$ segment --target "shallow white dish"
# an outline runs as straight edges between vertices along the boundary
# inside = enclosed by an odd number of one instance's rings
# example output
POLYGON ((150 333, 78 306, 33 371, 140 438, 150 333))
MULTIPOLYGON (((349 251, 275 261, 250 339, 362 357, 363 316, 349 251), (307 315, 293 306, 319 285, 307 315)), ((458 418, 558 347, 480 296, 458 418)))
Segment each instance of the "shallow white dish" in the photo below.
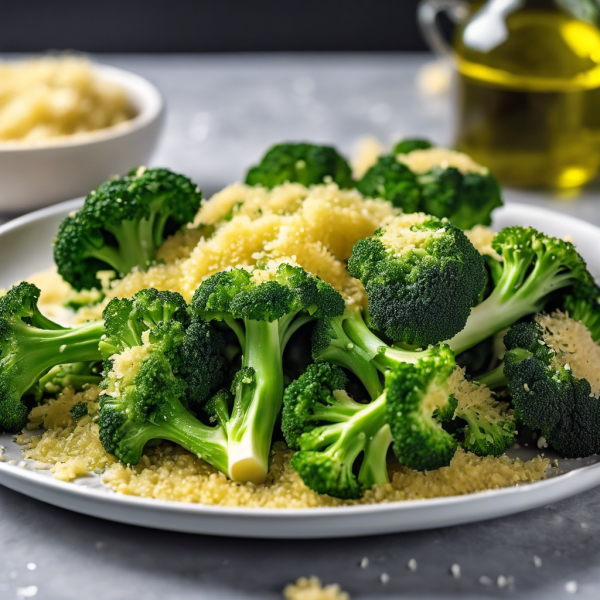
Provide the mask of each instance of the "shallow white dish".
POLYGON ((111 176, 123 174, 132 168, 145 164, 155 148, 163 120, 164 104, 160 93, 150 82, 135 74, 110 66, 94 65, 93 69, 98 78, 115 84, 124 89, 138 114, 129 121, 107 128, 83 134, 50 140, 45 145, 26 145, 16 142, 4 142, 0 144, 0 210, 7 212, 21 212, 70 198, 86 194, 111 176))
MULTIPOLYGON (((315 538, 356 536, 424 529, 461 524, 508 515, 549 504, 585 491, 600 484, 600 457, 595 456, 584 460, 559 461, 559 469, 552 469, 553 477, 541 482, 463 496, 365 506, 295 510, 214 507, 154 500, 116 494, 104 487, 98 475, 82 478, 71 484, 55 480, 48 471, 36 471, 28 461, 23 461, 20 448, 6 435, 0 435, 0 444, 5 445, 4 462, 0 462, 0 484, 47 503, 85 514, 116 521, 162 529, 229 536, 288 538, 315 538)), ((0 227, 0 254, 11 258, 0 266, 0 287, 8 287, 28 274, 52 266, 51 243, 61 219, 82 204, 80 199, 41 210, 0 227)), ((496 213, 495 226, 527 224, 553 235, 562 236, 571 234, 596 277, 600 276, 600 229, 576 219, 533 206, 511 204, 496 213)), ((526 460, 536 453, 525 448, 510 453, 526 460)))

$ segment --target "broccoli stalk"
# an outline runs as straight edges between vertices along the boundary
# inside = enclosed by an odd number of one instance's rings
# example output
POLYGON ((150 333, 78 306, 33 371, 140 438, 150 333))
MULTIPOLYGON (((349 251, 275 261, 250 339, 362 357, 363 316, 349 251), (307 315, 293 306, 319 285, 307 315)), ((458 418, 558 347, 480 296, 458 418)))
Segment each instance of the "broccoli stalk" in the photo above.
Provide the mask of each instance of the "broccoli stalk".
POLYGON ((54 257, 60 275, 77 290, 96 288, 101 289, 101 283, 97 276, 98 271, 113 270, 121 277, 134 268, 147 269, 155 258, 157 251, 164 239, 183 225, 192 221, 201 204, 202 194, 189 179, 165 169, 150 169, 140 168, 127 175, 105 183, 88 195, 81 210, 62 221, 54 246, 54 257))
POLYGON ((72 387, 77 390, 81 390, 90 385, 98 385, 102 382, 100 363, 96 362, 80 362, 72 364, 60 365, 54 367, 39 380, 38 386, 41 392, 57 393, 68 387, 72 387))
POLYGON ((37 306, 40 290, 32 284, 23 282, 10 290, 0 301, 0 430, 15 431, 25 426, 28 410, 23 401, 24 395, 39 394, 38 381, 48 371, 58 365, 88 361, 98 361, 101 357, 98 347, 104 331, 103 322, 99 321, 72 328, 64 328, 42 315, 37 306))
POLYGON ((507 227, 497 234, 492 243, 494 250, 502 256, 502 263, 497 266, 501 273, 490 295, 482 302, 472 309, 465 328, 447 342, 456 354, 468 349, 511 325, 523 317, 541 311, 549 300, 553 292, 573 286, 590 286, 593 282, 584 261, 570 242, 544 235, 529 227, 507 227))
POLYGON ((290 384, 285 390, 282 424, 284 435, 289 446, 298 451, 292 456, 291 466, 297 470, 304 481, 310 488, 320 493, 346 499, 359 497, 363 491, 375 485, 389 482, 386 459, 392 440, 391 431, 386 419, 386 392, 369 404, 356 403, 345 391, 347 378, 341 369, 328 363, 312 364, 301 377, 290 384))
POLYGON ((344 306, 343 298, 331 287, 300 268, 283 263, 276 268, 247 270, 239 268, 217 274, 204 281, 197 290, 191 304, 192 316, 210 321, 223 321, 237 334, 242 351, 242 366, 234 381, 233 390, 235 397, 230 417, 226 425, 230 461, 229 472, 232 479, 244 482, 262 483, 268 473, 268 459, 274 425, 281 409, 283 393, 283 351, 292 334, 301 326, 311 320, 341 314, 344 306))

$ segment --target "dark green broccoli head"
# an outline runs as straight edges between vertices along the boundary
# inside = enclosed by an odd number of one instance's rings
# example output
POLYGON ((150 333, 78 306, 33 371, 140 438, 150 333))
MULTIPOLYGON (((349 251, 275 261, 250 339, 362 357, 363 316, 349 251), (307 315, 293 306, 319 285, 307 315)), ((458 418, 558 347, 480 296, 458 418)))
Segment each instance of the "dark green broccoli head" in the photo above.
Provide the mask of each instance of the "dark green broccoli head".
POLYGON ((322 421, 322 417, 326 415, 328 410, 333 414, 332 406, 342 409, 334 395, 335 390, 345 390, 348 380, 342 369, 327 363, 312 364, 301 377, 290 384, 285 390, 282 420, 282 428, 284 436, 289 447, 295 450, 299 450, 299 439, 302 434, 312 430, 322 421))
POLYGON ((34 285, 24 282, 10 289, 7 294, 0 299, 0 430, 16 431, 25 425, 28 411, 28 401, 23 399, 29 396, 42 397, 39 382, 40 378, 51 369, 59 365, 83 361, 96 361, 100 359, 98 344, 104 331, 102 322, 86 324, 76 328, 64 328, 43 316, 37 306, 40 290, 34 285))
POLYGON ((225 340, 223 334, 212 325, 203 321, 194 321, 186 330, 181 351, 180 361, 182 374, 187 384, 187 399, 190 406, 196 408, 224 385, 228 370, 228 364, 224 354, 225 350, 225 340))
POLYGON ((344 309, 343 298, 329 285, 298 267, 282 263, 276 269, 268 270, 256 269, 252 272, 246 269, 238 268, 218 273, 203 282, 196 291, 191 303, 192 314, 200 318, 219 319, 226 315, 237 319, 241 318, 256 321, 266 321, 270 322, 304 311, 316 318, 341 314, 344 309))
POLYGON ((86 402, 80 401, 72 406, 70 410, 71 415, 74 420, 78 420, 89 414, 88 413, 88 406, 86 402))
POLYGON ((387 417, 394 439, 394 451, 400 463, 410 468, 421 471, 437 469, 448 465, 453 457, 458 446, 457 440, 443 428, 436 418, 436 414, 449 421, 450 412, 455 403, 446 383, 455 368, 453 353, 446 347, 442 347, 426 358, 421 359, 415 364, 400 364, 388 373, 386 380, 387 396, 387 417))
POLYGON ((395 155, 402 154, 407 154, 415 150, 424 150, 432 148, 433 144, 427 140, 423 139, 415 138, 407 138, 402 140, 395 144, 393 148, 393 152, 395 155))
POLYGON ((355 244, 348 265, 349 273, 363 282, 369 299, 369 314, 372 325, 395 341, 424 346, 449 339, 464 327, 472 307, 478 303, 485 281, 485 267, 483 259, 462 231, 445 221, 422 214, 400 216, 385 227, 377 231, 373 237, 361 240, 355 244))
POLYGON ((156 257, 156 253, 165 238, 184 225, 193 221, 202 201, 202 194, 191 180, 166 169, 148 169, 140 168, 114 180, 104 183, 96 190, 90 193, 80 211, 67 217, 61 224, 54 245, 54 258, 61 276, 77 290, 96 288, 101 289, 101 284, 97 277, 98 271, 114 270, 119 277, 136 267, 146 269, 156 257))
POLYGON ((363 177, 357 184, 357 190, 366 197, 377 198, 383 198, 390 201, 393 205, 407 213, 412 213, 418 211, 421 204, 420 191, 416 176, 407 166, 401 163, 392 154, 378 158, 376 164, 369 168, 363 177))
POLYGON ((328 146, 322 146, 305 143, 285 143, 273 146, 264 156, 259 164, 249 170, 246 176, 246 185, 260 185, 270 189, 287 182, 296 182, 307 186, 320 184, 329 179, 342 188, 353 188, 353 182, 351 170, 345 158, 340 155, 335 148, 328 146))
POLYGON ((580 336, 581 348, 577 347, 577 337, 571 339, 572 344, 568 351, 557 350, 552 341, 562 326, 573 327, 565 321, 553 319, 552 330, 536 321, 519 323, 513 326, 504 338, 506 348, 504 373, 507 378, 517 418, 533 430, 538 431, 554 449, 566 458, 584 457, 600 452, 600 439, 597 433, 600 429, 600 403, 597 390, 593 392, 590 383, 584 377, 578 377, 568 362, 570 356, 572 361, 582 359, 577 357, 578 352, 588 352, 591 344, 584 344, 584 336, 580 336))
POLYGON ((152 328, 163 322, 180 322, 182 332, 190 322, 185 301, 181 295, 175 292, 167 291, 161 291, 151 288, 137 292, 132 299, 122 299, 114 298, 108 303, 103 312, 106 334, 99 347, 105 360, 114 354, 120 352, 126 348, 142 345, 142 334, 152 328))
POLYGON ((354 460, 342 460, 328 452, 323 452, 304 450, 293 455, 291 465, 300 475, 305 484, 310 488, 320 494, 326 494, 343 499, 353 499, 361 496, 363 489, 357 478, 353 473, 354 460))
POLYGON ((447 217, 452 224, 463 229, 469 229, 478 224, 485 225, 490 225, 493 210, 503 205, 500 188, 496 179, 488 172, 473 172, 464 174, 454 167, 435 166, 428 172, 418 176, 422 201, 420 209, 424 212, 440 217, 447 217))

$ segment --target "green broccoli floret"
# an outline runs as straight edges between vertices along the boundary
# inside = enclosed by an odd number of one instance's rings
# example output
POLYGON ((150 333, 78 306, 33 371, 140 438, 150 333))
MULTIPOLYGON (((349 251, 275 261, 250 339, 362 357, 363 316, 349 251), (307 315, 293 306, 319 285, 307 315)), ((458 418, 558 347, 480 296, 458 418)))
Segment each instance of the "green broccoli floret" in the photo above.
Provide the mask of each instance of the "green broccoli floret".
POLYGON ((305 143, 285 143, 275 145, 269 149, 258 165, 251 168, 246 175, 246 185, 260 185, 269 189, 287 182, 296 182, 306 186, 321 184, 330 179, 341 188, 350 188, 354 186, 351 170, 346 160, 333 147, 316 145, 305 143))
POLYGON ((322 363, 310 366, 304 375, 290 384, 285 391, 282 427, 288 446, 298 451, 292 456, 291 466, 298 471, 305 483, 312 489, 320 493, 346 499, 359 497, 365 489, 388 481, 386 458, 392 440, 390 428, 386 421, 386 393, 369 404, 356 403, 345 391, 347 380, 342 370, 327 363, 322 363))
POLYGON ((452 224, 463 229, 469 229, 478 224, 485 225, 490 225, 492 212, 503 205, 500 187, 496 179, 488 172, 480 173, 476 172, 464 174, 454 167, 436 166, 426 173, 418 176, 421 196, 421 211, 440 217, 447 217, 452 224))
POLYGON ((57 394, 67 387, 72 387, 76 390, 81 390, 91 385, 99 385, 102 379, 101 373, 102 367, 99 361, 93 362, 81 362, 63 365, 59 365, 53 368, 39 380, 38 385, 41 393, 57 394))
POLYGON ((454 413, 456 402, 449 390, 447 382, 455 368, 454 356, 447 347, 441 347, 427 357, 421 359, 415 364, 405 363, 398 366, 387 374, 393 383, 394 395, 388 399, 387 409, 390 416, 396 416, 390 422, 394 439, 394 451, 401 464, 420 471, 437 469, 449 464, 458 446, 457 440, 442 427, 435 414, 438 410, 449 421, 449 415, 454 413))
POLYGON ((58 365, 84 361, 96 361, 101 358, 98 346, 104 330, 102 321, 71 328, 64 328, 42 315, 37 307, 40 291, 35 285, 24 282, 12 288, 0 301, 0 430, 17 431, 26 424, 28 408, 23 401, 24 396, 39 395, 38 380, 49 370, 58 365))
POLYGON ((267 475, 269 454, 274 426, 281 408, 283 392, 283 375, 282 356, 284 348, 294 332, 304 324, 317 318, 334 316, 344 311, 344 300, 332 287, 298 267, 283 263, 277 267, 249 270, 238 268, 218 273, 203 282, 196 291, 191 303, 193 317, 211 321, 223 321, 238 337, 242 352, 242 367, 233 384, 235 398, 231 418, 226 425, 228 441, 231 477, 238 481, 263 482, 267 475))
POLYGON ((89 414, 88 413, 88 406, 86 402, 80 401, 72 406, 70 410, 71 415, 74 420, 78 420, 89 414))
POLYGON ((541 311, 558 290, 568 291, 576 287, 587 287, 593 285, 593 279, 587 270, 585 262, 570 242, 547 236, 530 227, 508 227, 496 234, 492 244, 494 249, 503 259, 497 263, 498 274, 494 278, 496 282, 492 291, 486 299, 472 309, 465 328, 447 342, 456 355, 512 325, 523 317, 541 311))
POLYGON ((165 169, 146 169, 141 167, 127 175, 105 183, 88 195, 81 210, 69 216, 61 222, 54 246, 54 258, 60 275, 77 290, 95 288, 102 289, 97 273, 104 270, 113 270, 122 277, 135 267, 145 270, 155 259, 157 251, 164 239, 185 224, 192 222, 201 204, 202 196, 196 185, 187 178, 165 169))
POLYGON ((395 144, 393 148, 393 152, 395 155, 402 154, 407 154, 415 150, 424 150, 432 148, 433 144, 429 141, 424 139, 414 138, 408 138, 402 140, 395 144))
MULTIPOLYGON (((398 143, 394 148, 394 154, 383 156, 365 174, 357 184, 357 188, 363 195, 371 197, 383 197, 405 212, 422 212, 441 218, 446 218, 453 224, 462 229, 469 229, 478 224, 487 225, 491 224, 491 215, 494 209, 502 206, 501 190, 497 181, 486 169, 480 168, 476 171, 462 172, 458 168, 447 165, 442 157, 440 163, 425 167, 427 171, 413 170, 408 166, 411 162, 410 154, 415 151, 420 152, 432 149, 431 144, 424 140, 406 140, 398 143)), ((450 158, 455 154, 451 151, 445 151, 450 158)))
POLYGON ((572 327, 562 319, 554 318, 549 327, 538 321, 518 323, 512 327, 505 337, 506 349, 504 371, 512 397, 517 417, 530 428, 541 433, 550 446, 566 458, 584 457, 600 452, 600 399, 598 389, 592 389, 590 382, 597 379, 595 362, 587 374, 583 370, 583 375, 572 365, 594 359, 588 355, 597 351, 593 346, 592 340, 576 332, 572 334, 570 348, 552 342, 563 326, 572 327))
POLYGON ((190 325, 185 301, 179 293, 147 289, 139 292, 131 299, 112 299, 104 310, 106 334, 100 345, 105 361, 103 387, 100 403, 100 439, 105 449, 126 464, 137 464, 141 457, 145 444, 152 440, 168 440, 183 446, 223 472, 228 473, 226 434, 222 428, 205 425, 195 417, 187 407, 189 393, 187 379, 192 382, 195 390, 205 392, 218 386, 222 376, 221 371, 208 371, 205 364, 198 364, 197 359, 204 356, 211 365, 215 365, 210 350, 220 345, 207 338, 212 330, 198 323, 190 325), (200 347, 205 343, 209 347, 204 354, 200 347))
POLYGON ((73 290, 72 289, 62 304, 67 308, 70 308, 71 310, 76 311, 84 307, 89 307, 97 305, 104 300, 105 296, 104 292, 94 288, 93 289, 77 291, 73 290))
POLYGON ((376 164, 370 167, 361 179, 357 183, 356 187, 363 196, 374 198, 383 198, 390 201, 394 206, 401 209, 406 213, 418 212, 421 203, 420 190, 416 175, 405 165, 401 163, 392 155, 387 155, 378 158, 376 164))
POLYGON ((447 222, 424 214, 417 213, 398 217, 388 225, 378 230, 373 237, 358 241, 354 246, 348 265, 349 273, 362 282, 368 295, 370 324, 393 340, 411 345, 425 346, 449 339, 464 327, 472 307, 478 303, 485 284, 485 264, 482 257, 462 231, 447 222))
POLYGON ((584 286, 575 286, 571 293, 566 294, 561 303, 562 310, 568 314, 573 320, 583 323, 590 332, 594 341, 600 342, 600 290, 596 284, 584 286))

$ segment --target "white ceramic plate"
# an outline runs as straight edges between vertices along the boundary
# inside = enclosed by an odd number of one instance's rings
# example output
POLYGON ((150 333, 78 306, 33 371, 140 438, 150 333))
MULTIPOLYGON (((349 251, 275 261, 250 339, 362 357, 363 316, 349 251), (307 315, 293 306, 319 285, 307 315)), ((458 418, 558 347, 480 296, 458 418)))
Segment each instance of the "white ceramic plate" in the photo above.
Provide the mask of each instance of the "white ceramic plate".
MULTIPOLYGON (((10 435, 2 435, 0 441, 5 448, 5 462, 0 462, 0 484, 47 503, 85 514, 120 522, 170 530, 230 536, 289 538, 310 538, 341 537, 407 531, 460 524, 503 516, 549 504, 585 491, 600 484, 600 457, 569 461, 559 460, 559 469, 552 469, 553 477, 541 482, 463 496, 377 505, 296 510, 213 507, 154 500, 120 495, 105 488, 97 476, 84 477, 71 484, 55 480, 48 471, 36 471, 28 461, 22 461, 21 448, 12 441, 10 435)), ((33 213, 0 228, 0 255, 9 258, 0 265, 0 287, 8 287, 28 274, 52 266, 51 244, 61 218, 79 206, 81 201, 71 201, 33 213)), ((512 204, 496 212, 495 226, 528 224, 555 236, 571 235, 597 278, 600 274, 600 229, 576 219, 532 206, 512 204)), ((525 459, 531 458, 535 452, 522 449, 510 453, 525 459)))

